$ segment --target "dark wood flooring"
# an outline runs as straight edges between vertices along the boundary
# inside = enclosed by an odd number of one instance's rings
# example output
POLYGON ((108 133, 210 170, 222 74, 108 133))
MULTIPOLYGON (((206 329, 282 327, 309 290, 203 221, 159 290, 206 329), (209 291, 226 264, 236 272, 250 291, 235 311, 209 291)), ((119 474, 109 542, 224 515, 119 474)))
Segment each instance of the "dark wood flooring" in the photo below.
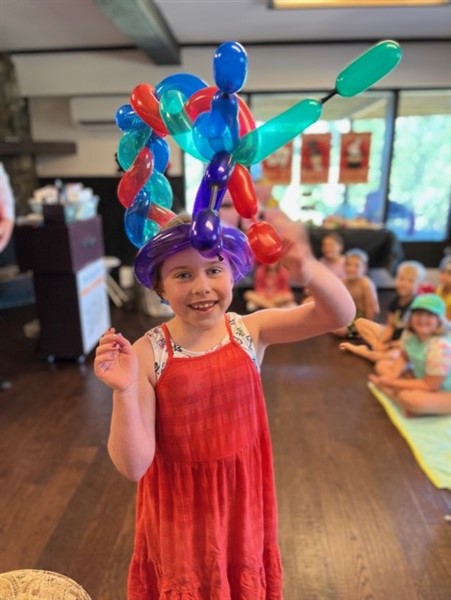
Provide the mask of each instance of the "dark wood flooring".
MULTIPOLYGON (((365 384, 371 366, 355 356, 341 354, 335 337, 328 335, 301 343, 269 348, 262 370, 274 447, 280 519, 280 537, 285 575, 285 600, 449 600, 451 596, 451 525, 444 516, 451 513, 451 493, 434 488, 417 464, 409 449, 365 384)), ((36 354, 36 341, 23 336, 23 325, 35 317, 33 306, 5 310, 0 317, 0 374, 7 374, 14 384, 9 392, 0 392, 0 427, 1 467, 0 471, 1 531, 0 571, 28 568, 47 569, 67 574, 81 584, 95 600, 124 600, 127 567, 132 547, 135 486, 117 474, 109 460, 106 449, 110 411, 110 393, 92 374, 92 354, 83 366, 70 362, 56 362, 53 366, 41 361, 36 354)), ((112 309, 112 323, 133 340, 156 321, 134 310, 112 309)))

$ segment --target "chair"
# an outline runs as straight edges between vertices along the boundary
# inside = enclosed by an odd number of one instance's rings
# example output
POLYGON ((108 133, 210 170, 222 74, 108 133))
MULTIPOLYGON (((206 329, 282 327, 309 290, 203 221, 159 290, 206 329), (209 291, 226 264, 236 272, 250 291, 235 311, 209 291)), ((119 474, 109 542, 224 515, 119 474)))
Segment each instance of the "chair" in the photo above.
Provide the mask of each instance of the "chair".
POLYGON ((43 570, 25 569, 0 574, 0 600, 92 600, 87 593, 81 586, 67 576, 57 573, 43 570))
POLYGON ((106 277, 107 291, 110 298, 117 308, 121 308, 127 303, 129 299, 126 293, 110 274, 111 270, 120 266, 121 262, 119 258, 111 256, 104 256, 103 259, 106 273, 106 277))

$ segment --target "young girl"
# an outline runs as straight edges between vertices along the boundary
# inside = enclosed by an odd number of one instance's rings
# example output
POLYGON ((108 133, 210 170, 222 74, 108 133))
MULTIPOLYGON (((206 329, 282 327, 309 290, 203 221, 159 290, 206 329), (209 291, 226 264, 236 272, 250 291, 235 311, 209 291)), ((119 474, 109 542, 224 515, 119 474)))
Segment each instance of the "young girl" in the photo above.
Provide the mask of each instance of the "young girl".
POLYGON ((244 298, 247 303, 246 307, 249 312, 262 308, 290 308, 296 305, 295 297, 291 287, 290 274, 288 270, 280 263, 268 265, 258 264, 254 274, 254 289, 244 292, 244 298))
POLYGON ((177 219, 139 251, 135 263, 135 274, 142 284, 154 290, 170 304, 175 316, 166 323, 151 330, 132 345, 121 334, 111 330, 101 338, 95 357, 95 372, 100 379, 113 389, 113 408, 108 450, 119 472, 138 483, 135 548, 128 579, 128 600, 145 600, 161 598, 203 600, 207 598, 242 600, 280 600, 282 596, 282 573, 277 537, 277 519, 272 452, 259 369, 267 345, 296 341, 321 334, 350 321, 354 311, 353 302, 342 283, 314 258, 297 225, 280 215, 272 222, 290 244, 283 260, 295 278, 308 283, 315 300, 309 304, 290 309, 268 309, 244 316, 226 312, 232 300, 233 283, 248 272, 252 260, 245 235, 225 226, 222 231, 223 247, 218 255, 206 259, 190 245, 190 223, 177 219))
POLYGON ((354 301, 355 305, 354 319, 346 326, 335 330, 334 334, 340 337, 354 338, 358 335, 355 324, 356 320, 362 317, 369 320, 374 320, 379 311, 379 304, 376 287, 371 279, 366 274, 368 267, 368 256, 365 251, 357 248, 349 249, 345 254, 345 277, 343 281, 354 301))
POLYGON ((402 407, 407 413, 418 414, 442 414, 451 413, 451 340, 449 332, 449 324, 445 318, 445 303, 435 294, 424 294, 416 297, 412 303, 408 329, 401 336, 401 354, 396 361, 384 360, 378 361, 375 366, 376 374, 370 375, 370 380, 378 386, 402 407), (413 377, 403 377, 403 375, 410 368, 413 377))
POLYGON ((372 320, 358 317, 354 322, 355 328, 359 335, 368 345, 358 345, 348 342, 343 342, 339 345, 341 350, 353 353, 374 362, 386 358, 396 358, 399 353, 399 341, 402 333, 408 324, 409 310, 412 302, 426 276, 426 269, 422 264, 416 261, 403 261, 398 267, 395 279, 396 296, 388 307, 387 323, 383 325, 372 320))
POLYGON ((321 251, 322 255, 319 260, 341 279, 344 279, 346 275, 345 270, 345 258, 343 254, 344 244, 343 238, 337 233, 333 232, 325 234, 321 241, 321 251))

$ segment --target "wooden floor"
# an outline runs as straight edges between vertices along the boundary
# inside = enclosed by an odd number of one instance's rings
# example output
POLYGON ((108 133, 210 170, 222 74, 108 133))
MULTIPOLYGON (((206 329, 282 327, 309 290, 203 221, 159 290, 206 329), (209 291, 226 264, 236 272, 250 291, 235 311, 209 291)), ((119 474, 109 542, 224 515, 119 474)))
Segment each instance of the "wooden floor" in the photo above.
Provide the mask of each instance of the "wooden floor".
MULTIPOLYGON (((451 493, 435 489, 415 462, 413 455, 365 384, 370 365, 355 356, 341 354, 334 337, 327 335, 303 343, 270 348, 262 370, 274 447, 280 519, 280 537, 285 575, 285 600, 449 600, 451 596, 451 524, 443 518, 451 512, 451 493)), ((135 486, 116 473, 107 456, 106 445, 110 412, 110 393, 92 375, 92 355, 82 367, 71 362, 43 363, 36 354, 36 341, 23 336, 23 325, 35 317, 33 306, 5 310, 0 317, 0 373, 7 374, 15 386, 9 392, 0 392, 1 496, 1 552, 0 571, 28 568, 48 569, 66 574, 85 587, 94 600, 125 600, 125 581, 132 545, 135 486)), ((156 321, 136 311, 112 309, 113 324, 133 340, 156 321)))

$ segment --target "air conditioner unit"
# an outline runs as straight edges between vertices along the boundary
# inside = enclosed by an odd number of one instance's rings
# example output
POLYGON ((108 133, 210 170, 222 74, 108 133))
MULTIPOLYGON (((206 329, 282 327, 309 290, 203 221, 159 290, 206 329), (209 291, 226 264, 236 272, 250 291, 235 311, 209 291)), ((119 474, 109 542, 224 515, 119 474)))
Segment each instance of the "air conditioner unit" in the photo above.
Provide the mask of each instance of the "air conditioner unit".
POLYGON ((76 97, 70 99, 70 113, 72 122, 76 127, 98 131, 119 131, 115 122, 115 116, 118 109, 121 105, 129 103, 129 97, 125 96, 100 96, 98 97, 76 97))

